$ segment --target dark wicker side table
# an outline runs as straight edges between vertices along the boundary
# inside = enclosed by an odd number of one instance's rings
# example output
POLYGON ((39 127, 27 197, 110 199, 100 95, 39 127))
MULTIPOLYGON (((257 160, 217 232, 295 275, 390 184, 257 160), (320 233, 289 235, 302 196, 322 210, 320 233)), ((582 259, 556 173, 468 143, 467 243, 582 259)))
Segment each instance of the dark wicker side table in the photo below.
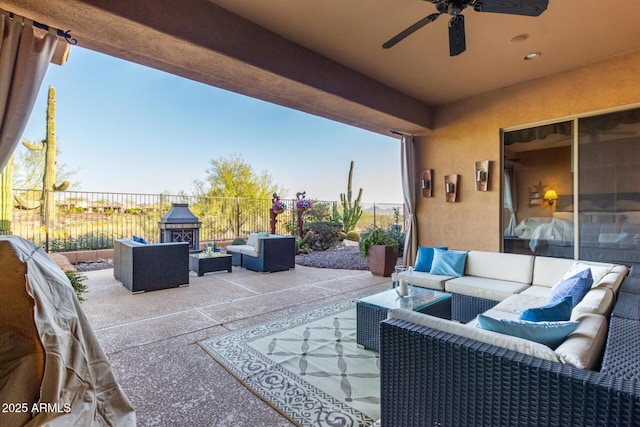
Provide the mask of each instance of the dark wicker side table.
POLYGON ((400 298, 394 289, 389 290, 360 299, 356 302, 357 322, 356 338, 357 344, 374 351, 379 351, 380 343, 380 328, 379 323, 387 318, 388 311, 395 308, 403 308, 451 320, 451 294, 429 289, 414 287, 412 297, 400 298))
POLYGON ((196 272, 198 276, 203 276, 205 273, 225 270, 231 273, 232 271, 232 255, 216 252, 210 255, 206 253, 191 254, 189 257, 189 266, 190 270, 196 272))

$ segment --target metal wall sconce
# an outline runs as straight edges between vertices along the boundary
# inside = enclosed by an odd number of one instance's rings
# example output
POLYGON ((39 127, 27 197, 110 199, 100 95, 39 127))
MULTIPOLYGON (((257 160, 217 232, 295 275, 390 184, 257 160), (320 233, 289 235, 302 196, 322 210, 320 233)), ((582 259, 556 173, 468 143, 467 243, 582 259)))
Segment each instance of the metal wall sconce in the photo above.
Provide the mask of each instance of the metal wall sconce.
POLYGON ((432 197, 432 177, 433 173, 432 169, 427 169, 422 171, 420 181, 421 192, 423 197, 432 197))
POLYGON ((475 186, 477 191, 488 191, 489 173, 490 167, 490 163, 489 159, 484 161, 479 161, 475 162, 475 186))
POLYGON ((457 173, 452 175, 445 175, 445 194, 446 202, 453 203, 457 201, 458 177, 457 173))

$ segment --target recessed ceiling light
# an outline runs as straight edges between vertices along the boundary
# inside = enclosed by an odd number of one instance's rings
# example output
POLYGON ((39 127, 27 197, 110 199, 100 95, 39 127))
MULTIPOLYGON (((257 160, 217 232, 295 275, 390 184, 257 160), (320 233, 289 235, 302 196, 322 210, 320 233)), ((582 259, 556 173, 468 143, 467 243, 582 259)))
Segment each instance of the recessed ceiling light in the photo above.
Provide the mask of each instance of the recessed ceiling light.
POLYGON ((512 37, 510 40, 511 43, 522 42, 528 39, 529 38, 529 34, 525 33, 512 37))
POLYGON ((531 60, 539 57, 540 55, 541 57, 541 52, 533 52, 528 54, 522 59, 527 60, 531 60))

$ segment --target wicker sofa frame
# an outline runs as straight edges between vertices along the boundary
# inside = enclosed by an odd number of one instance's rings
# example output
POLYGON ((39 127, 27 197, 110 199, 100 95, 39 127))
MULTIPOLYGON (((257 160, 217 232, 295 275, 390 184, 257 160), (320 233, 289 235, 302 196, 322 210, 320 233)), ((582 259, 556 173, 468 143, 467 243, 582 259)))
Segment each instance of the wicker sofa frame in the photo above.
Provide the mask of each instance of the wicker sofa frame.
POLYGON ((601 369, 597 372, 585 370, 537 358, 397 319, 389 319, 381 322, 381 345, 380 350, 381 372, 381 407, 382 425, 387 427, 488 425, 493 426, 640 426, 640 305, 640 287, 634 278, 627 278, 623 284, 613 310, 601 369))
POLYGON ((270 236, 268 237, 259 237, 256 244, 259 245, 259 256, 253 256, 238 251, 231 246, 227 248, 227 253, 232 255, 232 265, 241 267, 258 272, 273 272, 284 271, 295 268, 295 238, 290 236, 270 236))
POLYGON ((176 287, 189 284, 189 243, 185 242, 150 244, 140 244, 127 239, 114 240, 114 277, 121 282, 131 293, 143 292, 176 287))

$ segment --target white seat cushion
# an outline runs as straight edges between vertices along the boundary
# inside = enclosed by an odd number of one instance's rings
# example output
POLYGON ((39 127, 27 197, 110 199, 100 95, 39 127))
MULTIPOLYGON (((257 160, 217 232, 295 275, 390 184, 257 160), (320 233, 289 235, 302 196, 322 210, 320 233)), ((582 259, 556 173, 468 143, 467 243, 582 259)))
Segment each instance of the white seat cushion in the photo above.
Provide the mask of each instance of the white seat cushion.
POLYGON ((437 275, 432 274, 424 272, 412 271, 411 273, 405 272, 400 274, 401 277, 410 277, 410 282, 412 285, 430 289, 441 290, 441 291, 445 289, 445 282, 453 278, 453 276, 437 275))
POLYGON ((492 279, 488 279, 483 277, 464 276, 445 281, 445 290, 448 292, 481 298, 496 301, 502 301, 510 296, 521 292, 530 286, 524 283, 492 279))
POLYGON ((470 276, 475 276, 511 282, 518 282, 530 284, 532 279, 534 260, 535 256, 515 254, 478 251, 469 251, 467 257, 465 271, 465 275, 470 276))

